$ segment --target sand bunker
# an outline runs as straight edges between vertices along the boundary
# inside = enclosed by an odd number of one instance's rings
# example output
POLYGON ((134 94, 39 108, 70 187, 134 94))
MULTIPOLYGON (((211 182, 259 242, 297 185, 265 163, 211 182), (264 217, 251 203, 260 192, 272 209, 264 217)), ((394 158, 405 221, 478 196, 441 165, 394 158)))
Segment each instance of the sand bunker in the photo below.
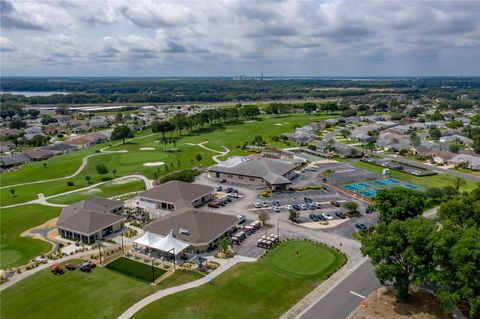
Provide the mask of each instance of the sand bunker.
POLYGON ((194 146, 197 144, 191 143, 186 143, 186 145, 194 146))
POLYGON ((280 123, 276 123, 274 125, 278 126, 282 126, 285 124, 280 123))
POLYGON ((144 147, 140 148, 140 150, 145 151, 149 150, 153 150, 156 148, 152 147, 144 147))
POLYGON ((142 165, 144 166, 161 166, 165 164, 164 162, 147 162, 142 165))

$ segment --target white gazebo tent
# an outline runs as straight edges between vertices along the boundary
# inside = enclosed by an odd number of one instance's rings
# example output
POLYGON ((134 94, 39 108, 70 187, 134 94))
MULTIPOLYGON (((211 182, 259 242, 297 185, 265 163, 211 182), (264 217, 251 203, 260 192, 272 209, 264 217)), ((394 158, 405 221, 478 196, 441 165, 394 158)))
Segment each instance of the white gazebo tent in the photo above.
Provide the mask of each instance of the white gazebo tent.
POLYGON ((166 236, 164 237, 152 233, 147 231, 143 236, 135 240, 133 244, 144 246, 153 249, 171 253, 173 252, 174 255, 177 255, 188 247, 189 247, 189 244, 185 243, 174 238, 171 232, 166 236))

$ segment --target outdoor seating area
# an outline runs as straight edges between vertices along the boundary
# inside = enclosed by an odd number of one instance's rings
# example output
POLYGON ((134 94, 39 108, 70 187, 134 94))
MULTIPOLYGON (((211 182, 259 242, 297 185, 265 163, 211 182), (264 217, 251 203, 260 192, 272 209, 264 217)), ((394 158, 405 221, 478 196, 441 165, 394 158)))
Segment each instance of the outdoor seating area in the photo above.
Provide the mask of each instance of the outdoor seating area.
POLYGON ((257 242, 257 247, 268 249, 272 248, 273 246, 279 243, 279 236, 275 234, 271 234, 268 236, 262 236, 257 242))

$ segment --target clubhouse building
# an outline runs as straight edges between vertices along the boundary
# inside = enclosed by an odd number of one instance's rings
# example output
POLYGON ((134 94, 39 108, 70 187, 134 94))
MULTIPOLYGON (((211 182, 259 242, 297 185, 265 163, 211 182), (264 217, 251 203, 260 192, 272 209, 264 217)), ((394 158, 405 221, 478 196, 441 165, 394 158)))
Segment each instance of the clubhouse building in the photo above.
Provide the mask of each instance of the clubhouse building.
POLYGON ((92 197, 87 199, 65 207, 62 210, 56 225, 60 236, 67 239, 84 242, 84 243, 91 244, 96 242, 111 234, 117 233, 123 229, 126 218, 120 215, 123 211, 124 206, 123 202, 97 197, 92 197))
POLYGON ((215 165, 208 168, 208 176, 213 179, 222 180, 243 184, 258 186, 265 186, 275 190, 284 190, 292 182, 289 180, 295 176, 295 165, 287 161, 276 159, 233 156, 221 163, 215 165))
POLYGON ((179 181, 170 181, 140 193, 138 202, 139 206, 150 211, 153 216, 151 218, 157 218, 165 213, 176 211, 187 208, 197 208, 207 203, 213 199, 214 191, 213 187, 204 185, 179 181))

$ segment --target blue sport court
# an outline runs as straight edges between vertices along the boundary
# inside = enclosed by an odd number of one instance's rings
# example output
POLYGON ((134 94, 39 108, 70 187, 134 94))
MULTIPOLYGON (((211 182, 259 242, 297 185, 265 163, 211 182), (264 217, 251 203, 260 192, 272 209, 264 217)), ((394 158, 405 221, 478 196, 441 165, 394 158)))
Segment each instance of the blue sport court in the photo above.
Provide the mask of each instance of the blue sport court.
POLYGON ((345 189, 352 192, 367 198, 370 198, 376 196, 377 192, 382 189, 392 187, 404 187, 410 189, 417 190, 421 191, 425 189, 419 186, 414 184, 408 183, 403 184, 398 180, 393 178, 389 178, 385 179, 371 181, 367 182, 362 182, 345 185, 341 186, 345 189))

